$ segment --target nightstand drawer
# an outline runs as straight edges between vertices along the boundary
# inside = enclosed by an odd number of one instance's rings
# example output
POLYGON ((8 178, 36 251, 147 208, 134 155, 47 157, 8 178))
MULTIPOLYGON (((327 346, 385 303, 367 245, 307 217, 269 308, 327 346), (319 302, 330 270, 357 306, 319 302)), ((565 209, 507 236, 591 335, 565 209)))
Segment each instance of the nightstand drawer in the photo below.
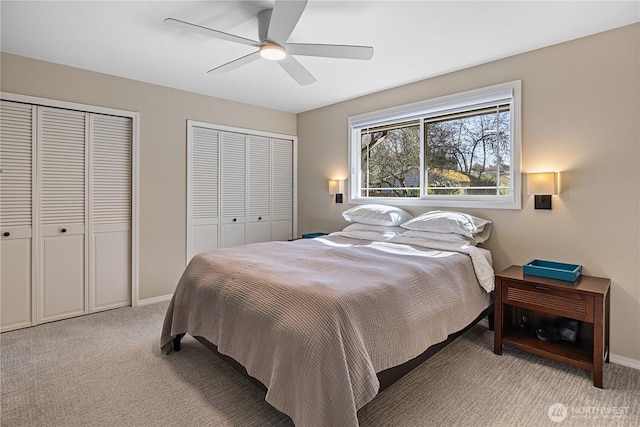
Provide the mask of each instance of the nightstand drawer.
POLYGON ((522 284, 514 282, 505 282, 502 291, 503 303, 510 305, 532 309, 538 311, 588 322, 593 322, 594 316, 594 298, 590 295, 568 291, 559 290, 548 287, 529 284, 522 284))

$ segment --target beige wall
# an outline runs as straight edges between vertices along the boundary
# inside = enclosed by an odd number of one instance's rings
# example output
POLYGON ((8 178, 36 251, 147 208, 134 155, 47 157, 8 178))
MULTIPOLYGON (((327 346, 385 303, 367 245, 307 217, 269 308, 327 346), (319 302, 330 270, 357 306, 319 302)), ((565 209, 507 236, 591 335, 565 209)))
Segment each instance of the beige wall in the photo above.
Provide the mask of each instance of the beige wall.
POLYGON ((139 298, 144 299, 172 294, 185 265, 186 247, 186 119, 292 135, 296 135, 296 115, 224 100, 140 82, 3 53, 1 57, 0 90, 7 92, 138 112, 140 119, 139 142, 139 298))
MULTIPOLYGON (((349 116, 518 79, 522 79, 522 151, 523 171, 561 171, 561 194, 553 199, 553 211, 533 210, 533 197, 523 196, 522 210, 477 210, 468 212, 494 221, 494 232, 487 245, 492 251, 496 270, 538 258, 583 264, 586 274, 612 278, 611 335, 611 353, 640 362, 640 23, 615 30, 448 74, 304 113, 298 115, 299 156, 299 209, 299 232, 336 231, 346 225, 339 213, 349 205, 336 205, 327 191, 327 178, 348 176, 348 143, 347 120, 349 116)), ((408 208, 414 214, 430 209, 408 208)))

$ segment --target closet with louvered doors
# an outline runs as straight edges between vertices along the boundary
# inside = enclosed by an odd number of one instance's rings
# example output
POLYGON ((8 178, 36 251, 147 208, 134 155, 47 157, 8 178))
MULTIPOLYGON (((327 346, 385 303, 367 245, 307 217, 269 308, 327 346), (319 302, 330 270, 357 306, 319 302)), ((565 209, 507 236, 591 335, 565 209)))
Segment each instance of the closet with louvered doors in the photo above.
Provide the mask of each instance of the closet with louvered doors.
POLYGON ((188 120, 187 169, 187 262, 196 254, 211 249, 272 240, 291 240, 295 232, 295 153, 296 137, 235 128, 188 120))
POLYGON ((0 290, 2 304, 1 327, 3 331, 71 317, 97 311, 131 304, 131 187, 132 119, 69 109, 44 106, 3 100, 0 109, 2 116, 0 189, 2 193, 0 221, 2 240, 2 283, 0 290))

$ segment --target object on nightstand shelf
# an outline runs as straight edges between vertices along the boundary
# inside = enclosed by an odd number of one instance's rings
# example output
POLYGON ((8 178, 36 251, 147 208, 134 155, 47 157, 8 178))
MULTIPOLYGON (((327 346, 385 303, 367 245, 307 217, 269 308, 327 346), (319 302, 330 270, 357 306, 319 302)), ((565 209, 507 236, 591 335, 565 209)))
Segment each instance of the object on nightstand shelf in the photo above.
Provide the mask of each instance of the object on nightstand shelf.
POLYGON ((575 343, 577 340, 579 329, 579 322, 574 319, 569 319, 565 318, 560 321, 557 328, 561 339, 568 342, 575 343))
POLYGON ((574 319, 562 318, 557 325, 550 324, 546 324, 533 330, 534 335, 541 341, 566 341, 572 343, 576 343, 578 336, 579 326, 579 322, 574 319))
POLYGON ((557 329, 552 325, 546 325, 535 329, 535 333, 538 339, 542 341, 560 341, 560 335, 557 329))

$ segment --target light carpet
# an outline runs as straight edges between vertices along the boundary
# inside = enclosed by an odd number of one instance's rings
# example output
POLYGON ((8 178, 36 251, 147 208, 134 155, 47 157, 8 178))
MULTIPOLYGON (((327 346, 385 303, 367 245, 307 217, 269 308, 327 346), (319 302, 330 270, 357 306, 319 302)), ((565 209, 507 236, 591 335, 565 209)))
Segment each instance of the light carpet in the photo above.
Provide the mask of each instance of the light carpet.
MULTIPOLYGON (((235 427, 258 426, 293 426, 292 421, 265 402, 263 392, 190 337, 184 337, 182 351, 164 355, 159 350, 159 338, 167 302, 135 308, 128 307, 0 334, 1 426, 161 426, 165 425, 235 427)), ((359 412, 360 425, 364 427, 395 426, 640 426, 640 371, 614 364, 605 364, 603 389, 594 388, 588 372, 508 348, 499 356, 493 354, 493 334, 481 322, 443 350, 379 395, 359 412)))

